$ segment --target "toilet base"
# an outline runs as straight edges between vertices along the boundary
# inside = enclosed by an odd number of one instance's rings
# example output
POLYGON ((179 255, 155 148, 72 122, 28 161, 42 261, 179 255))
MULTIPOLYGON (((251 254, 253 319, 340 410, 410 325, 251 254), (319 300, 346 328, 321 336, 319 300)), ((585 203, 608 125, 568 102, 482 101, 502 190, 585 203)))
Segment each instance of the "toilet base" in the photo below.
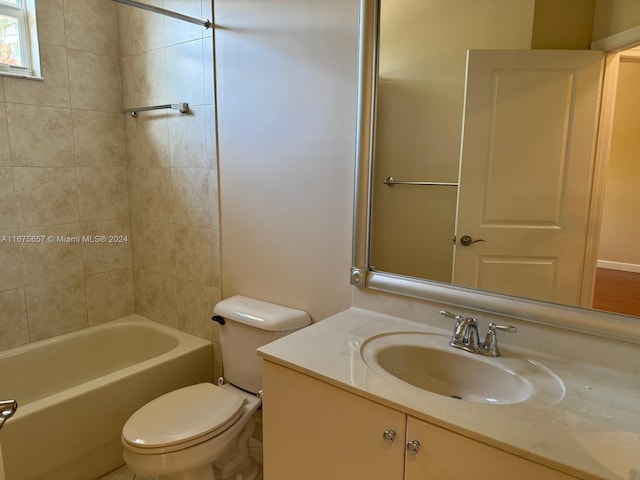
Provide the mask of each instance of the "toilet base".
POLYGON ((218 480, 219 477, 216 476, 214 472, 213 466, 209 464, 201 467, 197 469, 192 469, 188 471, 174 473, 169 475, 164 476, 162 475, 157 477, 158 480, 218 480))
POLYGON ((235 448, 229 448, 219 459, 214 462, 214 469, 216 472, 215 480, 254 480, 260 472, 260 467, 257 461, 250 456, 249 449, 249 440, 252 436, 255 430, 255 420, 252 415, 247 421, 243 428, 235 440, 235 448))
POLYGON ((259 401, 255 401, 252 405, 246 405, 245 413, 234 425, 217 437, 185 449, 169 453, 151 454, 141 454, 130 451, 125 447, 123 454, 124 459, 131 471, 144 477, 153 477, 157 476, 158 480, 255 480, 260 472, 260 465, 249 455, 249 441, 255 430, 255 421, 253 414, 259 405, 259 401))
POLYGON ((182 472, 178 472, 168 475, 158 476, 156 480, 255 480, 259 475, 261 471, 260 465, 254 459, 250 459, 244 467, 224 477, 222 472, 218 471, 211 465, 206 465, 200 468, 182 472))
POLYGON ((260 473, 261 469, 259 464, 254 459, 250 458, 248 462, 244 466, 238 470, 225 476, 222 472, 216 472, 215 480, 255 480, 260 473))

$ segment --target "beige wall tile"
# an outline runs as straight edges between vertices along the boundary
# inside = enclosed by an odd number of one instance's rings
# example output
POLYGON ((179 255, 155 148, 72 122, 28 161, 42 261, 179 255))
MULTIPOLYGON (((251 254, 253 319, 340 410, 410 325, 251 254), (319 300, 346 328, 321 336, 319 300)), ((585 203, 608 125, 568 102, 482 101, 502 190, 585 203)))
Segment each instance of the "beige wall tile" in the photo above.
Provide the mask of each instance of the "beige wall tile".
POLYGON ((130 218, 131 232, 131 239, 132 259, 133 269, 144 269, 144 253, 145 249, 144 230, 144 220, 137 218, 130 218))
MULTIPOLYGON (((164 24, 164 45, 172 45, 202 38, 203 34, 204 28, 198 25, 184 22, 170 17, 163 18, 164 24)), ((202 4, 201 0, 163 0, 163 8, 171 10, 200 19, 204 18, 202 15, 202 4)))
POLYGON ((174 277, 164 275, 144 270, 136 270, 134 274, 136 302, 136 312, 146 317, 175 328, 177 327, 176 304, 176 281, 174 277))
POLYGON ((0 335, 0 350, 18 346, 29 342, 29 334, 27 320, 27 315, 25 297, 23 289, 14 289, 16 290, 0 291, 0 305, 3 305, 0 309, 0 331, 2 331, 2 335, 0 335))
MULTIPOLYGON (((119 12, 118 15, 119 21, 120 43, 121 55, 126 56, 135 54, 163 47, 163 21, 161 16, 150 12, 123 5, 118 5, 119 12)), ((152 6, 163 7, 163 0, 147 0, 145 3, 152 6)))
POLYGON ((86 276, 117 270, 128 269, 132 268, 132 236, 128 216, 126 218, 108 221, 90 222, 82 226, 82 234, 97 240, 93 242, 84 242, 82 246, 83 251, 84 271, 86 276))
POLYGON ((145 285, 145 272, 143 268, 133 267, 134 297, 135 313, 141 315, 145 316, 146 296, 145 285))
POLYGON ((119 112, 121 108, 122 97, 121 90, 120 62, 118 57, 96 54, 68 48, 68 57, 70 84, 71 108, 90 109, 111 112, 119 112))
POLYGON ((168 102, 180 102, 185 101, 192 105, 200 105, 204 103, 204 80, 202 40, 197 40, 171 46, 164 49, 165 54, 166 76, 166 94, 168 102))
MULTIPOLYGON (((133 106, 142 106, 169 103, 167 98, 165 72, 165 62, 163 49, 146 52, 136 55, 132 58, 131 65, 134 85, 133 92, 134 93, 133 106)), ((176 102, 182 100, 171 100, 170 102, 176 102)), ((144 115, 154 115, 154 113, 147 113, 144 115)))
POLYGON ((212 283, 214 287, 221 288, 221 258, 220 251, 221 253, 220 242, 220 231, 213 229, 215 230, 211 230, 211 238, 212 240, 210 246, 211 250, 212 272, 212 283))
MULTIPOLYGON (((0 103, 0 166, 9 165, 10 163, 10 153, 8 135, 8 129, 6 112, 6 108, 4 103, 0 103)), ((2 90, 2 83, 0 83, 0 93, 2 90)), ((0 82, 2 80, 0 77, 0 82)), ((2 96, 1 92, 0 96, 2 96)))
MULTIPOLYGON (((126 141, 123 116, 119 113, 128 88, 133 99, 133 73, 124 92, 119 51, 117 11, 119 7, 136 15, 142 11, 103 0, 37 0, 37 11, 43 80, 38 82, 0 76, 0 235, 53 235, 55 240, 37 244, 0 244, 0 327, 5 334, 0 341, 0 349, 85 327, 89 310, 93 324, 133 312, 132 238, 129 220, 126 141), (126 243, 85 243, 81 236, 112 235, 124 234, 129 237, 126 243), (58 236, 77 238, 77 243, 57 241, 58 236), (16 322, 17 328, 4 326, 6 318, 16 322)), ((170 171, 158 171, 142 174, 142 203, 146 216, 172 216, 170 171)), ((147 150, 143 154, 153 159, 149 164, 170 166, 167 120, 165 115, 162 129, 153 124, 147 150)), ((158 40, 153 48, 162 47, 163 23, 160 16, 146 12, 131 34, 147 45, 154 36, 158 40)), ((155 90, 165 92, 164 51, 144 57, 141 64, 155 74, 142 73, 155 90)), ((154 279, 149 297, 161 289, 162 282, 154 279)), ((161 6, 163 0, 145 0, 161 6)), ((162 310, 161 306, 150 310, 155 315, 162 310)), ((175 293, 169 302, 175 304, 175 293)))
POLYGON ((169 116, 169 134, 171 163, 173 167, 211 168, 212 162, 207 150, 206 120, 207 108, 203 106, 191 106, 189 114, 183 115, 178 113, 169 116))
POLYGON ((25 287, 83 276, 83 262, 80 224, 76 224, 58 225, 23 229, 19 231, 20 235, 44 236, 45 240, 40 243, 23 243, 21 250, 23 261, 23 275, 25 287))
POLYGON ((214 86, 214 43, 212 37, 205 37, 203 40, 203 65, 204 87, 204 94, 203 103, 207 105, 213 105, 215 102, 214 93, 215 95, 214 86))
POLYGON ((119 113, 110 113, 73 109, 71 113, 74 138, 75 156, 76 164, 82 166, 107 166, 126 165, 127 161, 123 120, 123 116, 119 113))
POLYGON ((207 229, 178 225, 174 225, 175 251, 175 274, 177 278, 201 283, 209 286, 213 285, 212 264, 212 253, 211 249, 212 239, 212 231, 207 229))
POLYGON ((178 224, 196 226, 207 228, 212 227, 212 222, 211 215, 212 213, 209 183, 210 179, 208 170, 200 169, 181 168, 172 170, 172 183, 173 221, 178 224))
POLYGON ((55 45, 64 47, 66 44, 64 26, 63 0, 38 0, 36 3, 36 13, 38 29, 38 37, 41 44, 55 45))
POLYGON ((129 216, 129 205, 126 167, 78 167, 77 172, 79 207, 80 221, 111 220, 129 216))
MULTIPOLYGON (((219 244, 218 223, 217 190, 217 176, 214 170, 217 166, 213 91, 213 47, 212 32, 164 18, 164 42, 160 44, 154 35, 159 29, 144 32, 139 24, 135 33, 131 27, 141 19, 130 12, 120 18, 120 33, 131 42, 123 42, 122 51, 132 55, 122 58, 124 97, 130 106, 185 101, 189 102, 191 113, 182 116, 176 112, 141 114, 137 119, 125 118, 125 130, 129 162, 129 184, 131 199, 134 277, 137 312, 154 319, 207 338, 214 338, 209 319, 213 299, 220 297, 220 275, 219 244), (158 292, 175 292, 172 302, 167 301, 171 294, 164 294, 165 298, 153 300, 158 292), (163 191, 167 185, 170 190, 169 199, 157 197, 157 191, 163 191), (172 214, 166 216, 167 207, 172 214)), ((161 6, 199 18, 212 17, 211 0, 164 0, 161 6)))
MULTIPOLYGON (((134 310, 134 284, 136 310, 157 321, 209 338, 215 337, 209 318, 213 302, 220 298, 219 283, 219 232, 206 228, 217 224, 217 187, 209 184, 216 179, 215 125, 213 106, 213 31, 103 0, 38 0, 38 10, 44 82, 29 82, 1 79, 7 103, 24 112, 6 117, 0 107, 0 165, 13 167, 15 189, 12 227, 19 226, 18 232, 71 236, 127 234, 129 243, 55 243, 31 246, 0 256, 0 271, 10 272, 1 288, 26 285, 26 303, 29 307, 32 341, 126 315, 134 310), (193 114, 181 116, 175 112, 150 112, 133 119, 119 115, 120 108, 188 100, 193 114), (65 113, 24 108, 28 105, 73 108, 65 113), (176 276, 194 281, 183 281, 177 286, 176 276)), ((145 0, 151 4, 203 18, 212 16, 210 0, 145 0)), ((0 188, 7 185, 10 169, 0 180, 0 188)))
POLYGON ((66 107, 70 106, 69 75, 67 67, 67 52, 64 47, 44 44, 40 44, 41 73, 45 80, 40 81, 34 80, 26 80, 19 78, 5 78, 5 101, 14 103, 60 107, 66 107))
POLYGON ((0 291, 12 290, 23 287, 21 246, 16 237, 18 234, 18 230, 0 230, 0 291))
POLYGON ((16 200, 18 215, 18 227, 25 227, 71 223, 79 221, 76 178, 76 172, 74 167, 14 167, 13 171, 16 200))
POLYGON ((212 228, 220 231, 220 222, 219 201, 219 197, 218 174, 217 170, 210 170, 208 183, 211 213, 212 228))
POLYGON ((30 336, 31 341, 39 340, 87 327, 87 309, 83 276, 69 279, 25 288, 30 336))
POLYGON ((68 109, 40 106, 24 105, 8 103, 7 108, 9 141, 11 146, 11 161, 13 165, 22 166, 67 166, 75 164, 73 148, 73 136, 71 114, 68 109))
POLYGON ((165 275, 175 276, 175 247, 173 227, 170 223, 147 221, 142 221, 142 232, 144 240, 143 261, 143 268, 148 271, 165 275))
POLYGON ((134 87, 135 85, 135 76, 133 70, 136 59, 135 56, 128 56, 126 57, 121 57, 120 60, 121 67, 122 99, 121 104, 123 108, 134 107, 135 103, 134 87))
POLYGON ((124 120, 128 157, 130 166, 167 167, 171 167, 171 161, 169 145, 169 131, 168 116, 165 112, 161 114, 142 114, 135 118, 129 116, 125 116, 124 120))
POLYGON ((157 221, 168 221, 172 218, 171 195, 171 170, 164 168, 137 168, 129 168, 129 189, 131 212, 131 216, 133 217, 157 221))
POLYGON ((211 319, 216 301, 215 289, 213 287, 185 280, 177 280, 176 287, 177 311, 177 325, 179 329, 208 340, 211 340, 213 335, 214 323, 211 319))
POLYGON ((88 318, 89 325, 96 325, 123 317, 134 313, 133 275, 131 268, 91 275, 86 277, 86 287, 88 318))
POLYGON ((117 56, 119 52, 119 45, 117 15, 117 4, 111 1, 97 0, 64 0, 64 21, 67 47, 105 55, 117 56))
POLYGON ((217 160, 217 155, 216 132, 217 130, 215 112, 213 104, 203 106, 205 117, 205 153, 207 160, 207 167, 214 170, 218 169, 217 160))
POLYGON ((7 167, 0 167, 0 229, 17 228, 16 206, 11 168, 7 167))
MULTIPOLYGON (((215 116, 213 106, 213 34, 199 27, 191 28, 183 23, 164 18, 164 43, 157 44, 157 39, 141 30, 134 33, 130 28, 138 20, 129 12, 126 18, 120 17, 121 33, 132 42, 123 42, 122 51, 132 55, 122 59, 123 71, 123 94, 128 106, 187 101, 191 111, 187 116, 176 112, 141 114, 137 119, 125 118, 125 131, 129 162, 129 185, 131 200, 133 262, 135 266, 134 285, 137 312, 154 319, 208 338, 213 335, 209 324, 211 298, 219 298, 220 290, 212 286, 220 284, 218 232, 209 228, 218 226, 217 213, 217 185, 209 185, 218 178, 213 170, 216 166, 215 116), (153 297, 168 291, 174 292, 174 297, 165 293, 159 304, 153 297), (204 323, 189 318, 197 309, 204 323), (158 197, 157 191, 166 192, 167 185, 170 193, 169 198, 158 197), (211 60, 202 59, 206 52, 211 56, 211 60), (207 46, 201 39, 207 35, 207 46)), ((200 18, 211 17, 211 0, 164 0, 162 6, 200 18)))

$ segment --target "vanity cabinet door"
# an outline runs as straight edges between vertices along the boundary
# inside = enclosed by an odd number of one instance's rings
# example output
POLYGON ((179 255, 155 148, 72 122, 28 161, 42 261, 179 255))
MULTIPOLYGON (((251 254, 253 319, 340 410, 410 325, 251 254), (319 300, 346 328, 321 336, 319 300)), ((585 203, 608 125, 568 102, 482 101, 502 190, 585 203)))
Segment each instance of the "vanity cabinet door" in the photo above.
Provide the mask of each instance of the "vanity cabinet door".
POLYGON ((503 451, 409 416, 407 420, 407 443, 417 440, 420 444, 417 453, 411 454, 408 446, 406 462, 406 480, 461 480, 473 478, 475 480, 538 480, 577 480, 577 478, 503 451))
POLYGON ((263 365, 263 428, 264 480, 317 480, 338 479, 361 480, 402 480, 404 467, 405 433, 405 414, 352 394, 303 374, 264 360, 263 365), (395 430, 395 439, 390 442, 383 439, 384 431, 395 430))

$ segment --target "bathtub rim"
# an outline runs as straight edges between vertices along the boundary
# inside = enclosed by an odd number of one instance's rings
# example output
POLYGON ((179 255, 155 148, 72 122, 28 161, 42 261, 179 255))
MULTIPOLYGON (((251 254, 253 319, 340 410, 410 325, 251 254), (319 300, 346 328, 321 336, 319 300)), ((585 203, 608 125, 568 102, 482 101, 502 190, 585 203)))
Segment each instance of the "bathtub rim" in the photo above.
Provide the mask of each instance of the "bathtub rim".
MULTIPOLYGON (((172 336, 178 340, 177 345, 163 353, 90 380, 19 406, 15 414, 9 422, 15 422, 47 407, 69 399, 85 391, 99 388, 123 377, 148 370, 170 358, 178 358, 200 348, 213 348, 213 343, 210 341, 149 319, 139 314, 132 314, 115 320, 92 326, 0 351, 0 359, 29 351, 45 345, 54 345, 63 342, 68 339, 89 335, 95 330, 111 329, 129 325, 144 326, 172 336)), ((6 393, 11 396, 11 391, 6 393)))

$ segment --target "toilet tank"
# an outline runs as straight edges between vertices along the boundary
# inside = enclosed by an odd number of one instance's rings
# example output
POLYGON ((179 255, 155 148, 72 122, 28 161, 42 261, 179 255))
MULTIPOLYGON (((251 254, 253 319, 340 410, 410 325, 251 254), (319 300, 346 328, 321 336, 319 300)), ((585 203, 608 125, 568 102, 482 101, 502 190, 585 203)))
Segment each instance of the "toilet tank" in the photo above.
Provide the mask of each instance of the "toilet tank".
POLYGON ((233 385, 256 394, 262 387, 261 370, 261 361, 256 352, 257 348, 306 326, 312 322, 309 316, 305 311, 266 302, 243 296, 237 295, 219 302, 214 308, 214 313, 225 320, 223 324, 218 317, 224 376, 225 380, 233 385))

